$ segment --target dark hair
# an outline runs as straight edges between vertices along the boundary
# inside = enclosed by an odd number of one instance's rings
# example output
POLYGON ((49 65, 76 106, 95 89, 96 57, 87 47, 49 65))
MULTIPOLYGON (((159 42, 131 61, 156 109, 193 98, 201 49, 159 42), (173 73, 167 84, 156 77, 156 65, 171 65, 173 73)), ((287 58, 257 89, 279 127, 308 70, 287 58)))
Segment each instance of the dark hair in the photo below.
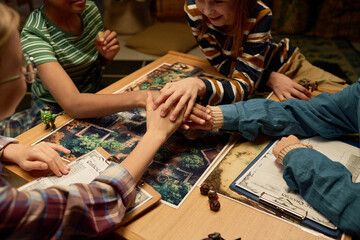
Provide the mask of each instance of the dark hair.
MULTIPOLYGON (((234 57, 241 55, 241 47, 243 46, 244 34, 247 23, 251 12, 256 4, 257 0, 234 0, 234 8, 233 8, 235 12, 234 16, 234 22, 227 31, 228 35, 223 47, 226 49, 231 45, 231 51, 235 54, 234 57)), ((208 27, 207 25, 209 21, 207 17, 203 15, 203 20, 199 27, 200 33, 199 37, 201 37, 206 31, 208 27)))

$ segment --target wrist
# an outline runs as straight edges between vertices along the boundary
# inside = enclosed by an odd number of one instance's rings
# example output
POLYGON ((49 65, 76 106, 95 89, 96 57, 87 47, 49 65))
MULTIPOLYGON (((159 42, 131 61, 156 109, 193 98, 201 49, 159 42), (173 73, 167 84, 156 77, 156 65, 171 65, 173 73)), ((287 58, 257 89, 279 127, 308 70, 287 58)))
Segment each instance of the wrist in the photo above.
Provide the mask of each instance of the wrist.
POLYGON ((292 144, 287 146, 280 150, 280 152, 279 152, 277 157, 276 160, 279 164, 283 165, 283 161, 284 157, 288 154, 287 153, 294 149, 301 148, 310 148, 309 146, 302 143, 294 143, 296 144, 292 144))
POLYGON ((159 134, 159 132, 150 130, 148 130, 143 136, 141 140, 143 142, 145 142, 149 144, 155 148, 160 148, 166 141, 168 137, 167 136, 163 134, 159 134))
POLYGON ((200 78, 196 77, 198 84, 198 96, 203 97, 205 95, 206 91, 206 86, 205 84, 200 78))
POLYGON ((135 100, 134 103, 135 103, 133 107, 134 108, 141 108, 146 109, 147 90, 142 90, 138 91, 134 91, 130 93, 135 94, 133 98, 135 100))
POLYGON ((5 161, 9 159, 9 156, 13 155, 9 152, 11 152, 11 148, 12 147, 8 148, 11 144, 16 144, 20 142, 17 139, 5 137, 1 137, 0 140, 0 160, 2 161, 6 160, 5 161))

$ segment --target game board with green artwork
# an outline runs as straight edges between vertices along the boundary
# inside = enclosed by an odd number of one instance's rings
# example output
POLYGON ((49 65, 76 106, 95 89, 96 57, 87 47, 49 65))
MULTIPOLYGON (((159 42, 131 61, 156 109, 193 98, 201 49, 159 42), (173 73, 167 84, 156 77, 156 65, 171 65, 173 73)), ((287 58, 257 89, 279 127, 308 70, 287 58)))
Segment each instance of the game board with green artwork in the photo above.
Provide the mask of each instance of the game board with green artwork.
MULTIPOLYGON (((144 175, 143 179, 162 195, 162 202, 177 208, 185 199, 191 191, 197 184, 202 175, 209 169, 222 153, 228 150, 232 138, 232 134, 226 133, 218 133, 202 131, 186 131, 178 129, 161 148, 156 155, 144 175)), ((138 142, 146 131, 146 113, 144 109, 135 109, 131 111, 122 112, 108 116, 96 119, 74 119, 69 122, 41 140, 42 141, 58 143, 71 150, 71 154, 63 157, 68 159, 73 160, 84 154, 97 148, 102 147, 112 155, 116 156, 120 161, 124 159, 134 149, 138 142)), ((134 91, 144 89, 159 90, 168 82, 177 80, 203 73, 202 69, 192 66, 179 63, 172 65, 164 64, 135 80, 117 92, 130 91, 134 91)))

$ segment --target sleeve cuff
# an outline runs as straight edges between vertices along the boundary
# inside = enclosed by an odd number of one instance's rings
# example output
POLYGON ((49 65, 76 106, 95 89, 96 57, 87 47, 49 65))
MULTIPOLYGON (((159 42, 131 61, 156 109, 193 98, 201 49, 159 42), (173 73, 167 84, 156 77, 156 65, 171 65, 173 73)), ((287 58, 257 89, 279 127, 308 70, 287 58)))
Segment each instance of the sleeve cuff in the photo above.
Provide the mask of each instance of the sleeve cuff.
POLYGON ((221 110, 220 107, 216 106, 207 106, 211 111, 212 121, 211 119, 212 125, 212 129, 210 130, 217 130, 221 128, 222 128, 223 124, 223 115, 221 110))
POLYGON ((280 151, 276 160, 279 164, 283 165, 283 160, 287 153, 292 150, 298 148, 310 148, 310 146, 300 143, 297 143, 295 144, 290 145, 286 147, 285 147, 280 151))

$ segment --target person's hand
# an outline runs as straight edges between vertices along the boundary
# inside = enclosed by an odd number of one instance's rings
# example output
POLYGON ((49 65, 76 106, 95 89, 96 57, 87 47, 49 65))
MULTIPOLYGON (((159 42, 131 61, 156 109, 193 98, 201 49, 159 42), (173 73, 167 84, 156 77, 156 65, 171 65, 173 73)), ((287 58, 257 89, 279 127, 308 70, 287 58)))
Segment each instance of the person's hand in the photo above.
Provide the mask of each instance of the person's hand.
MULTIPOLYGON (((170 121, 169 116, 163 117, 160 116, 160 109, 162 106, 161 104, 159 109, 154 110, 154 101, 153 96, 151 91, 148 91, 147 96, 146 112, 147 118, 147 133, 155 137, 160 137, 163 142, 165 142, 175 131, 180 125, 182 122, 182 118, 184 113, 184 109, 179 113, 180 117, 174 121, 170 121)), ((169 112, 172 113, 173 109, 169 112)))
POLYGON ((267 84, 274 92, 279 99, 280 101, 284 101, 287 99, 296 99, 309 100, 311 96, 311 94, 306 88, 295 82, 291 79, 283 74, 275 72, 272 72, 267 83, 267 84))
POLYGON ((182 120, 186 121, 189 117, 195 103, 197 96, 202 96, 205 92, 205 85, 202 80, 196 77, 189 77, 176 82, 168 83, 160 91, 160 96, 154 100, 154 109, 158 108, 160 104, 165 103, 160 108, 160 115, 163 117, 167 116, 171 108, 176 105, 175 109, 171 112, 170 117, 170 121, 175 121, 178 117, 181 111, 185 108, 185 113, 182 120))
MULTIPOLYGON (((298 144, 301 143, 299 139, 295 136, 293 135, 291 135, 287 137, 282 137, 277 143, 275 147, 274 145, 273 152, 274 156, 277 158, 281 150, 286 147, 294 144, 298 144)), ((309 145, 307 145, 310 147, 313 147, 309 145)))
POLYGON ((186 129, 184 130, 194 129, 211 130, 213 126, 211 120, 212 120, 211 111, 210 109, 199 104, 195 104, 190 115, 189 119, 181 125, 181 128, 186 129))
POLYGON ((109 60, 113 60, 120 48, 119 45, 119 41, 118 41, 116 32, 108 30, 106 30, 103 34, 101 38, 98 35, 95 39, 95 45, 100 54, 106 59, 109 60))
POLYGON ((58 176, 62 176, 64 174, 68 174, 70 168, 64 161, 56 151, 59 151, 69 155, 70 151, 60 145, 52 143, 41 142, 41 143, 31 146, 20 144, 10 144, 4 149, 3 156, 4 161, 13 163, 19 165, 19 167, 26 171, 39 170, 46 170, 50 169, 55 174, 58 176))

